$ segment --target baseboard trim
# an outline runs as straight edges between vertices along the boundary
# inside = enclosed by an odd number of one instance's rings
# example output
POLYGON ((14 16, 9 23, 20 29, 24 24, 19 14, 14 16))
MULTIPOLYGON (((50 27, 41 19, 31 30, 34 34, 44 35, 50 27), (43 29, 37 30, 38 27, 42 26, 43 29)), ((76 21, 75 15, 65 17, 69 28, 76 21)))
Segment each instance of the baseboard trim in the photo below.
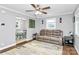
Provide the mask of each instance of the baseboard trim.
POLYGON ((74 46, 76 51, 77 51, 78 56, 79 54, 79 52, 76 46, 74 46))
POLYGON ((9 45, 0 49, 0 53, 6 52, 7 51, 16 47, 16 46, 15 42, 14 44, 9 45))
POLYGON ((22 45, 29 42, 33 41, 34 40, 24 41, 26 40, 23 41, 18 43, 14 43, 5 47, 0 49, 0 53, 2 53, 10 50, 17 47, 18 46, 22 45))

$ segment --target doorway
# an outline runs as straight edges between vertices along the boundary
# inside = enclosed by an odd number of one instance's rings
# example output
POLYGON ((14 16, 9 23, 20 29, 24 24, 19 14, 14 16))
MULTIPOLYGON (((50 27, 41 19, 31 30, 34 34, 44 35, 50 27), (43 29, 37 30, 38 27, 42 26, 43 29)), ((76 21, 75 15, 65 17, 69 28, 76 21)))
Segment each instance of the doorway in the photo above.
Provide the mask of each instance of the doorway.
POLYGON ((26 35, 27 37, 26 33, 27 35, 26 25, 25 27, 26 20, 21 19, 23 18, 17 17, 16 20, 16 42, 18 42, 26 40, 26 35))

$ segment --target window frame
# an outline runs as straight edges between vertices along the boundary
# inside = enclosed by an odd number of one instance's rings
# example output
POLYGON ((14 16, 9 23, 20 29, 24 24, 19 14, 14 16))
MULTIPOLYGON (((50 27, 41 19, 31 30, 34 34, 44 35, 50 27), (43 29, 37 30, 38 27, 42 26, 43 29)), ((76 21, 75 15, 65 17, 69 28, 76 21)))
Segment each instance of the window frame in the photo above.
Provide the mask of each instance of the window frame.
POLYGON ((47 19, 46 22, 46 29, 50 29, 50 30, 58 28, 57 27, 57 22, 56 18, 49 18, 51 19, 47 19), (53 28, 49 28, 48 26, 48 22, 52 22, 51 21, 53 22, 51 23, 55 23, 55 27, 53 28), (56 20, 54 21, 51 20, 56 20))

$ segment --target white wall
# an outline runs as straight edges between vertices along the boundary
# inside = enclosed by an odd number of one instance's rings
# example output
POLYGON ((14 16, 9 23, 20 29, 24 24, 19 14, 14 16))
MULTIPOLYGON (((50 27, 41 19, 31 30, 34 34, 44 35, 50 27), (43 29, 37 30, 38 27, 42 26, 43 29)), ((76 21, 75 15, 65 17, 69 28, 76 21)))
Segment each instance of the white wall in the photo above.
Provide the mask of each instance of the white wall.
POLYGON ((79 55, 79 7, 75 12, 75 37, 74 44, 75 48, 79 55))
POLYGON ((29 28, 29 20, 27 20, 27 28, 28 26, 27 31, 27 39, 32 39, 32 36, 35 32, 36 34, 36 30, 37 28, 36 27, 37 23, 36 25, 37 21, 35 18, 31 18, 34 20, 35 20, 35 28, 29 28))
POLYGON ((6 13, 1 13, 2 9, 3 10, 5 9, 0 8, 0 48, 4 47, 11 44, 15 43, 15 20, 16 20, 14 16, 12 16, 14 15, 9 12, 7 10, 6 13), (1 26, 1 23, 5 23, 5 26, 1 26))
MULTIPOLYGON (((20 17, 26 19, 22 21, 21 31, 22 30, 27 30, 27 39, 31 39, 32 38, 32 34, 36 33, 35 30, 37 28, 29 28, 29 20, 28 19, 32 17, 28 17, 26 14, 26 16, 21 14, 19 14, 13 11, 5 9, 5 8, 0 7, 0 44, 0 48, 3 48, 9 45, 16 43, 15 35, 16 29, 16 17, 20 17), (5 26, 1 26, 1 23, 5 23, 5 26), (4 11, 3 14, 1 11, 4 11)), ((36 20, 33 18, 32 18, 32 19, 36 20)))
POLYGON ((63 31, 63 35, 66 36, 68 36, 70 31, 74 32, 73 31, 73 15, 71 14, 66 14, 68 15, 57 16, 49 18, 43 19, 44 20, 44 24, 42 24, 42 19, 38 19, 37 24, 37 32, 38 32, 42 29, 46 28, 46 20, 53 19, 51 18, 56 18, 57 22, 57 27, 55 28, 62 30, 63 31), (59 22, 60 16, 62 19, 62 23, 59 22))
POLYGON ((79 17, 76 17, 75 22, 75 36, 74 45, 79 55, 79 17), (77 24, 77 22, 78 22, 78 23, 77 24))
POLYGON ((43 19, 40 18, 36 20, 36 32, 39 33, 41 29, 45 29, 46 27, 46 19, 43 19), (44 22, 42 25, 42 19, 44 22))
POLYGON ((71 13, 70 15, 66 15, 60 16, 57 18, 57 29, 61 29, 63 32, 64 37, 65 36, 69 36, 69 32, 73 32, 73 15, 71 13), (62 19, 62 23, 59 23, 59 19, 61 16, 62 19))
POLYGON ((12 17, 12 15, 2 15, 0 12, 0 48, 4 47, 13 43, 15 43, 15 18, 12 17), (5 23, 5 26, 1 26, 1 23, 5 23), (8 19, 8 17, 9 17, 9 18, 8 19))
POLYGON ((31 18, 26 15, 23 15, 15 12, 7 9, 5 8, 0 7, 0 49, 10 45, 16 43, 15 35, 16 29, 16 17, 20 17, 25 19, 27 20, 23 23, 25 24, 23 28, 24 29, 28 30, 27 31, 27 37, 29 40, 29 35, 32 35, 33 34, 32 31, 34 32, 32 29, 31 31, 28 26, 28 19, 31 18), (5 23, 5 26, 1 26, 1 23, 5 23), (30 30, 30 31, 29 33, 29 29, 30 30))

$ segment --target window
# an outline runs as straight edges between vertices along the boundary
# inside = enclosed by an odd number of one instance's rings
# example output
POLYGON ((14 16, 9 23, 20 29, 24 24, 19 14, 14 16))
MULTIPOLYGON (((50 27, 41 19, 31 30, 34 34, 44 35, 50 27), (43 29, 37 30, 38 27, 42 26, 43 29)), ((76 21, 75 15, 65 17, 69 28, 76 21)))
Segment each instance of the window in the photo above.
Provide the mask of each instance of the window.
POLYGON ((75 23, 75 34, 78 35, 79 35, 79 22, 77 20, 75 23))
POLYGON ((54 19, 48 19, 46 22, 46 28, 49 29, 56 29, 56 18, 52 18, 54 19))

